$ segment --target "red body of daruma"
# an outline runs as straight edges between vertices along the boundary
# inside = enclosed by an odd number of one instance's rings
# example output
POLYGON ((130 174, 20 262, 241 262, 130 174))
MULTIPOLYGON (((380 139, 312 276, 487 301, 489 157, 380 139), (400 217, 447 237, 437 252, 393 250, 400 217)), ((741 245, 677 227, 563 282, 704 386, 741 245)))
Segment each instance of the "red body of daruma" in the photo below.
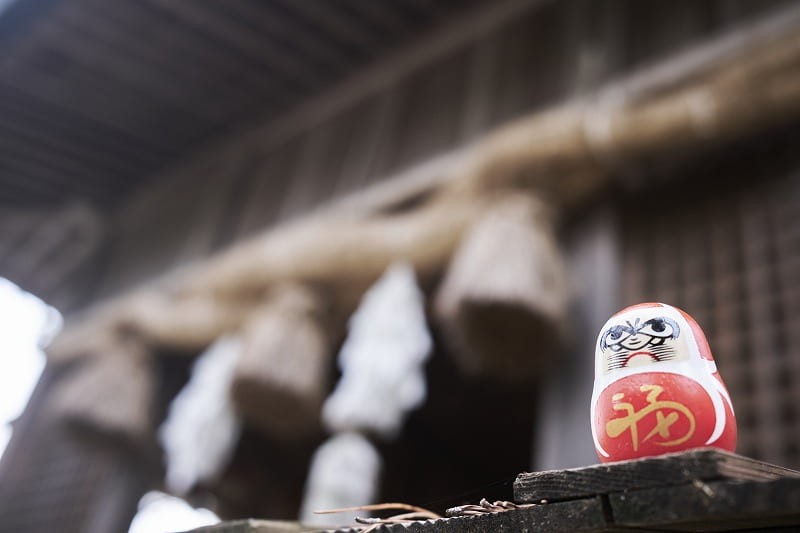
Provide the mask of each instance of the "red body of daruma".
POLYGON ((604 462, 632 459, 681 451, 699 447, 712 446, 731 451, 735 450, 737 429, 730 398, 718 372, 705 337, 697 324, 690 316, 676 308, 662 304, 641 304, 623 310, 608 321, 599 335, 596 353, 595 378, 591 412, 592 432, 598 456, 604 462))

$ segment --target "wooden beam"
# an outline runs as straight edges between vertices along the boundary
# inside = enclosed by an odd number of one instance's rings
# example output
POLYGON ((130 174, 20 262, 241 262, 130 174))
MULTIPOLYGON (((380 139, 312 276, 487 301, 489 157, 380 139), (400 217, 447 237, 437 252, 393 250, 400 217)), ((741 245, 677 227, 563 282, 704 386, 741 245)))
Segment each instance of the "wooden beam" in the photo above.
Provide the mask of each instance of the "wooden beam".
POLYGON ((284 9, 297 14, 299 18, 311 22, 317 33, 329 34, 326 40, 345 44, 356 55, 356 59, 370 58, 375 52, 375 35, 369 35, 369 30, 362 26, 354 23, 352 18, 342 13, 340 7, 324 3, 293 2, 285 0, 281 2, 284 9))
MULTIPOLYGON (((607 531, 608 524, 605 517, 603 503, 598 497, 531 507, 517 510, 474 516, 467 516, 428 521, 420 521, 377 528, 374 533, 480 533, 545 531, 555 533, 607 531)), ((339 533, 345 533, 344 529, 339 533)))
POLYGON ((519 503, 538 503, 543 500, 558 501, 616 492, 684 485, 699 481, 735 480, 742 481, 765 481, 783 478, 800 478, 799 472, 717 449, 708 448, 630 461, 572 469, 519 474, 514 484, 514 500, 519 503))
POLYGON ((415 41, 412 46, 394 54, 371 67, 350 77, 319 96, 312 98, 276 117, 272 116, 262 122, 264 126, 253 129, 246 129, 221 141, 215 140, 197 149, 196 154, 218 151, 223 152, 251 148, 261 151, 268 150, 283 143, 305 131, 310 130, 370 95, 382 90, 424 65, 430 64, 439 59, 510 21, 553 0, 499 0, 488 3, 482 3, 465 13, 453 17, 445 31, 438 29, 415 41))
POLYGON ((404 16, 398 8, 396 3, 376 3, 369 0, 356 0, 349 3, 351 8, 360 17, 377 27, 382 31, 387 33, 395 37, 402 37, 407 36, 412 28, 413 24, 408 17, 404 16))
POLYGON ((112 316, 116 325, 134 329, 149 339, 181 343, 172 331, 204 331, 196 340, 237 325, 249 312, 242 308, 232 320, 209 310, 210 301, 247 309, 252 303, 251 297, 280 283, 295 282, 325 289, 333 306, 344 312, 353 308, 359 295, 392 261, 405 259, 413 265, 422 280, 431 280, 441 271, 466 230, 494 200, 513 191, 535 191, 568 210, 609 185, 620 161, 628 165, 642 159, 674 158, 714 144, 724 143, 786 123, 800 115, 800 8, 795 8, 739 34, 736 45, 710 55, 701 50, 702 62, 684 58, 677 81, 637 74, 611 85, 599 94, 522 118, 493 131, 453 157, 441 172, 439 182, 418 188, 416 196, 362 209, 361 214, 328 211, 238 244, 212 258, 165 277, 160 284, 165 290, 146 307, 134 305, 136 295, 118 300, 112 316), (200 315, 180 313, 188 302, 206 302, 200 315), (194 316, 203 327, 189 324, 194 316))
POLYGON ((657 530, 684 531, 714 530, 719 531, 752 531, 783 527, 795 531, 800 524, 800 480, 783 478, 770 481, 731 482, 727 481, 705 482, 696 481, 679 487, 657 488, 613 494, 609 497, 610 509, 613 514, 615 524, 622 528, 649 528, 657 530))
POLYGON ((194 115, 187 109, 181 109, 162 101, 151 93, 130 84, 130 76, 124 81, 98 71, 65 54, 62 58, 63 71, 59 72, 52 71, 47 64, 48 59, 32 54, 28 61, 4 72, 5 83, 38 98, 69 107, 79 113, 117 128, 126 130, 151 139, 158 137, 171 145, 179 145, 198 136, 198 127, 207 126, 207 122, 194 115), (165 120, 165 117, 176 117, 175 121, 165 120))
POLYGON ((148 25, 148 39, 133 38, 146 29, 141 22, 143 17, 132 15, 120 17, 119 5, 110 10, 101 6, 87 5, 82 4, 66 4, 59 12, 58 26, 64 26, 72 39, 83 42, 85 46, 102 49, 105 61, 124 62, 132 75, 138 78, 152 78, 161 83, 171 83, 177 86, 187 104, 191 103, 194 111, 201 114, 208 113, 207 117, 213 120, 220 120, 230 116, 229 108, 239 103, 245 96, 244 83, 233 84, 217 78, 212 62, 207 58, 201 62, 197 57, 187 58, 181 52, 182 48, 175 45, 172 25, 165 22, 148 25), (109 17, 107 11, 117 13, 115 17, 109 17), (169 49, 170 54, 164 54, 163 49, 169 49), (197 109, 203 106, 210 109, 197 109))
POLYGON ((263 3, 253 3, 246 0, 234 0, 225 3, 225 7, 230 13, 252 22, 257 26, 264 37, 269 37, 269 42, 276 46, 281 41, 291 41, 298 60, 322 71, 324 77, 343 72, 350 64, 345 54, 340 50, 314 35, 310 36, 308 28, 275 5, 263 3), (302 38, 297 36, 309 36, 302 38))
POLYGON ((54 113, 60 116, 68 117, 77 124, 85 125, 87 130, 103 132, 98 135, 98 142, 106 142, 117 139, 122 143, 128 143, 131 149, 138 145, 141 150, 163 154, 176 154, 176 147, 158 143, 137 131, 133 131, 129 128, 122 126, 113 120, 87 113, 82 108, 64 102, 50 91, 45 95, 27 91, 26 87, 18 83, 0 83, 0 92, 3 98, 10 98, 15 102, 20 102, 20 107, 33 103, 36 107, 47 109, 46 114, 54 113))
MULTIPOLYGON (((715 450, 706 449, 641 460, 612 463, 584 468, 599 471, 614 483, 577 487, 577 492, 569 493, 570 479, 559 478, 564 485, 562 501, 540 501, 535 503, 505 502, 473 504, 472 509, 448 510, 449 518, 426 520, 405 520, 373 525, 369 530, 379 533, 484 533, 530 531, 620 533, 627 531, 750 531, 786 526, 781 531, 794 531, 800 523, 800 473, 751 459, 715 450), (639 483, 642 478, 648 478, 646 489, 639 483), (644 476, 631 475, 636 471, 644 476), (658 475, 665 475, 662 483, 658 475)), ((258 524, 236 522, 234 531, 259 532, 258 524)), ((228 531, 229 523, 196 530, 208 533, 228 531)), ((338 533, 354 533, 357 528, 341 527, 338 533)), ((557 477, 560 472, 555 471, 545 474, 557 477)))
POLYGON ((65 139, 53 134, 52 129, 47 127, 37 127, 24 117, 15 117, 13 111, 8 112, 4 109, 4 115, 0 121, 0 133, 7 135, 25 142, 26 146, 37 150, 44 151, 48 154, 53 153, 81 164, 88 168, 122 177, 131 177, 140 173, 142 168, 149 168, 139 166, 137 161, 129 161, 124 165, 119 161, 119 157, 114 157, 103 150, 93 150, 82 144, 74 142, 69 138, 65 139))
POLYGON ((62 166, 57 162, 54 164, 46 158, 39 157, 38 154, 34 155, 26 154, 11 150, 0 144, 0 154, 2 154, 2 161, 0 161, 0 168, 6 169, 12 173, 18 172, 22 175, 36 176, 34 183, 24 183, 26 187, 48 190, 60 194, 64 194, 64 189, 70 178, 76 179, 80 176, 75 169, 62 166))
MULTIPOLYGON (((31 142, 22 135, 14 134, 13 130, 9 132, 0 120, 0 151, 5 153, 13 160, 26 162, 37 168, 51 169, 56 172, 54 181, 48 184, 47 173, 43 172, 41 181, 50 186, 58 186, 65 183, 70 175, 79 176, 83 185, 91 188, 102 189, 109 185, 109 170, 103 166, 74 157, 70 154, 65 154, 57 147, 49 147, 44 143, 31 142)), ((117 177, 130 178, 134 176, 129 167, 126 171, 122 171, 117 177)))
POLYGON ((102 152, 106 158, 123 158, 135 165, 145 166, 150 168, 161 163, 164 159, 175 155, 175 151, 159 149, 146 143, 139 143, 134 139, 73 113, 10 88, 2 88, 0 92, 0 108, 3 112, 4 118, 31 133, 46 134, 61 142, 78 146, 93 153, 102 152))
MULTIPOLYGON (((38 200, 47 199, 51 200, 62 197, 61 192, 38 179, 40 174, 36 171, 29 168, 23 168, 14 161, 9 161, 0 159, 0 180, 3 184, 3 193, 9 193, 13 190, 16 190, 11 196, 12 200, 21 192, 20 201, 26 196, 40 199, 38 200)), ((19 206, 19 204, 12 201, 8 206, 19 206)))
POLYGON ((154 65, 160 65, 158 60, 147 63, 142 69, 142 64, 124 50, 112 49, 106 44, 92 37, 96 32, 95 28, 102 25, 94 25, 87 29, 75 25, 72 20, 59 17, 48 24, 48 38, 59 45, 59 50, 68 55, 69 61, 81 67, 81 78, 98 80, 97 85, 102 87, 102 82, 111 82, 127 86, 155 104, 174 108, 173 113, 190 127, 196 127, 194 123, 201 119, 214 123, 222 124, 228 114, 220 112, 216 105, 208 105, 212 98, 198 98, 204 89, 202 80, 196 80, 191 84, 181 84, 178 78, 180 70, 173 67, 167 74, 162 69, 161 74, 152 71, 154 65))
POLYGON ((172 16, 166 17, 173 22, 166 25, 163 10, 148 3, 118 3, 111 7, 106 2, 95 0, 84 0, 76 13, 76 22, 93 23, 94 29, 115 44, 139 51, 148 61, 169 63, 162 53, 163 49, 167 48, 180 65, 179 70, 184 70, 193 77, 204 78, 209 83, 213 83, 222 94, 228 94, 227 99, 242 103, 242 109, 248 109, 258 99, 268 100, 272 99, 285 100, 286 92, 277 89, 268 73, 255 69, 234 51, 218 46, 214 42, 204 38, 202 32, 172 16), (150 38, 143 40, 134 37, 147 30, 150 38), (229 83, 234 76, 240 83, 229 83), (112 35, 104 28, 111 28, 112 35), (89 9, 82 9, 84 3, 89 9))
POLYGON ((159 7, 172 13, 185 23, 196 27, 234 48, 251 61, 281 75, 273 80, 274 82, 286 84, 286 88, 295 90, 312 85, 316 80, 316 74, 285 51, 266 46, 262 36, 246 27, 232 22, 209 9, 208 5, 188 1, 154 0, 159 7))
MULTIPOLYGON (((451 177, 435 195, 436 201, 430 201, 416 212, 399 217, 405 225, 414 226, 416 217, 445 217, 459 213, 458 205, 471 204, 497 190, 519 188, 537 190, 560 205, 568 207, 577 204, 609 184, 612 165, 599 162, 605 156, 623 160, 634 160, 639 157, 671 156, 704 143, 723 142, 764 126, 785 121, 800 111, 800 76, 793 67, 800 59, 800 32, 791 32, 796 26, 784 27, 789 35, 777 36, 758 46, 745 48, 740 55, 729 56, 720 64, 707 65, 707 76, 678 89, 645 97, 650 93, 640 94, 598 114, 594 100, 561 106, 553 110, 520 119, 489 134, 463 153, 445 173, 451 177), (694 101, 708 102, 699 117, 694 101), (746 110, 740 109, 743 97, 751 104, 746 110)), ((330 221, 311 221, 302 229, 303 223, 233 247, 226 253, 207 262, 205 268, 184 277, 184 290, 235 292, 251 290, 284 276, 304 281, 342 280, 357 274, 361 261, 347 262, 349 270, 329 269, 338 259, 320 260, 335 241, 338 246, 351 239, 381 240, 378 234, 368 238, 373 229, 349 227, 352 223, 345 216, 334 235, 324 229, 330 221), (268 257, 271 247, 283 258, 286 254, 278 251, 278 241, 284 241, 281 249, 314 255, 316 268, 303 259, 291 268, 280 266, 281 274, 263 266, 277 259, 268 257), (328 243, 315 241, 324 235, 328 243), (246 279, 250 289, 241 284, 246 279)), ((351 250, 375 256, 354 241, 351 250)), ((405 251, 420 255, 410 245, 405 251)), ((798 8, 794 22, 800 21, 798 8)))

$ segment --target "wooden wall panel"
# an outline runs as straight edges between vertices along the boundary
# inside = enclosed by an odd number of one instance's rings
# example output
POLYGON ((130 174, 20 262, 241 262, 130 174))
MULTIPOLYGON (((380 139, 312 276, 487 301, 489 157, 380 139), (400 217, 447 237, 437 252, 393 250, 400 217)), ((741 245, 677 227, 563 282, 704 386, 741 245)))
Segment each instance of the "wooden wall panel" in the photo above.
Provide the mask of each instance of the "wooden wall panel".
POLYGON ((568 2, 547 3, 542 9, 512 22, 497 35, 499 39, 495 66, 491 124, 496 125, 559 99, 563 94, 570 73, 574 67, 574 57, 568 57, 566 37, 568 2))
POLYGON ((226 203, 230 189, 243 162, 239 153, 233 157, 216 159, 200 159, 170 179, 159 183, 122 213, 113 231, 109 254, 102 278, 93 292, 94 298, 102 298, 160 275, 177 265, 206 256, 214 250, 214 240, 228 207, 226 203))
POLYGON ((341 140, 342 157, 333 197, 338 197, 358 190, 375 180, 377 175, 378 154, 386 152, 391 141, 390 132, 396 116, 396 92, 391 91, 365 99, 340 117, 340 120, 350 125, 346 138, 341 140))
POLYGON ((739 428, 739 453, 794 468, 800 467, 800 418, 797 407, 800 396, 800 345, 797 341, 798 322, 795 317, 800 271, 800 161, 796 156, 797 135, 786 133, 766 142, 771 147, 768 153, 755 146, 726 148, 690 173, 640 195, 624 196, 619 205, 624 217, 623 306, 645 301, 661 301, 679 306, 696 318, 706 333, 722 375, 728 385, 736 411, 739 428))
POLYGON ((384 167, 375 168, 375 176, 387 175, 453 148, 459 140, 460 120, 464 113, 470 57, 467 49, 461 51, 420 70, 399 86, 400 108, 390 142, 392 157, 387 160, 384 167))
POLYGON ((235 231, 240 237, 246 237, 275 222, 280 214, 281 204, 291 183, 291 177, 298 160, 300 142, 292 142, 273 151, 262 155, 256 161, 248 188, 248 194, 243 200, 235 231))
MULTIPOLYGON (((689 45, 722 28, 753 17, 753 5, 721 0, 662 2, 566 0, 534 2, 517 16, 503 19, 498 26, 452 46, 448 53, 433 49, 431 61, 418 60, 419 66, 407 70, 377 69, 361 81, 372 88, 357 98, 333 91, 328 103, 297 108, 299 114, 258 125, 237 144, 210 145, 159 177, 151 188, 134 197, 117 218, 112 255, 96 297, 109 295, 153 275, 310 210, 327 201, 385 179, 459 147, 489 129, 522 114, 589 91, 619 74, 689 45)), ((714 265, 699 263, 656 273, 663 287, 714 265)), ((768 11, 781 2, 765 2, 756 12, 768 11)), ((690 251, 702 245, 689 240, 681 245, 690 251)), ((360 87, 343 85, 355 94, 360 87)), ((446 23, 436 31, 450 32, 446 23)), ((668 252, 654 248, 655 255, 668 252)))

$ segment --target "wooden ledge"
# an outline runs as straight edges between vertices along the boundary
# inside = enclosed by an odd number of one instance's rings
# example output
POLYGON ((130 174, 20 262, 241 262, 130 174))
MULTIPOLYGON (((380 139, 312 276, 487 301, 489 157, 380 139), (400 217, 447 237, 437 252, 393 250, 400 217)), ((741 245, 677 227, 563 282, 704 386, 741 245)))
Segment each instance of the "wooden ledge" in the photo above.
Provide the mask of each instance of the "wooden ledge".
POLYGON ((679 453, 573 469, 525 473, 519 475, 514 484, 514 498, 516 503, 538 503, 542 501, 562 501, 615 492, 682 485, 696 481, 706 482, 724 480, 761 481, 800 477, 799 472, 714 448, 706 448, 679 453))
MULTIPOLYGON (((568 470, 520 474, 515 484, 515 502, 540 504, 502 512, 380 526, 370 531, 374 533, 509 533, 545 531, 555 533, 657 531, 746 531, 763 530, 800 531, 800 472, 714 449, 700 449, 682 453, 568 470)), ((318 531, 298 524, 241 521, 200 529, 196 533, 309 533, 318 531)), ((356 533, 358 529, 341 529, 336 533, 356 533)))

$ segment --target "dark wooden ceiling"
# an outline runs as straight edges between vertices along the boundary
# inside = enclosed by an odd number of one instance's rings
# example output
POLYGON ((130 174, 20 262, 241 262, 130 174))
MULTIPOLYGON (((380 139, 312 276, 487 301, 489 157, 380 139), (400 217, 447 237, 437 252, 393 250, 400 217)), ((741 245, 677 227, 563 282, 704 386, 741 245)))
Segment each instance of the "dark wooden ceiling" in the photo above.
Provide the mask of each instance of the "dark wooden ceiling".
POLYGON ((247 122, 277 115, 441 22, 473 0, 13 0, 0 9, 0 206, 44 206, 76 199, 84 200, 103 210, 114 208, 155 173, 198 145, 247 122))

